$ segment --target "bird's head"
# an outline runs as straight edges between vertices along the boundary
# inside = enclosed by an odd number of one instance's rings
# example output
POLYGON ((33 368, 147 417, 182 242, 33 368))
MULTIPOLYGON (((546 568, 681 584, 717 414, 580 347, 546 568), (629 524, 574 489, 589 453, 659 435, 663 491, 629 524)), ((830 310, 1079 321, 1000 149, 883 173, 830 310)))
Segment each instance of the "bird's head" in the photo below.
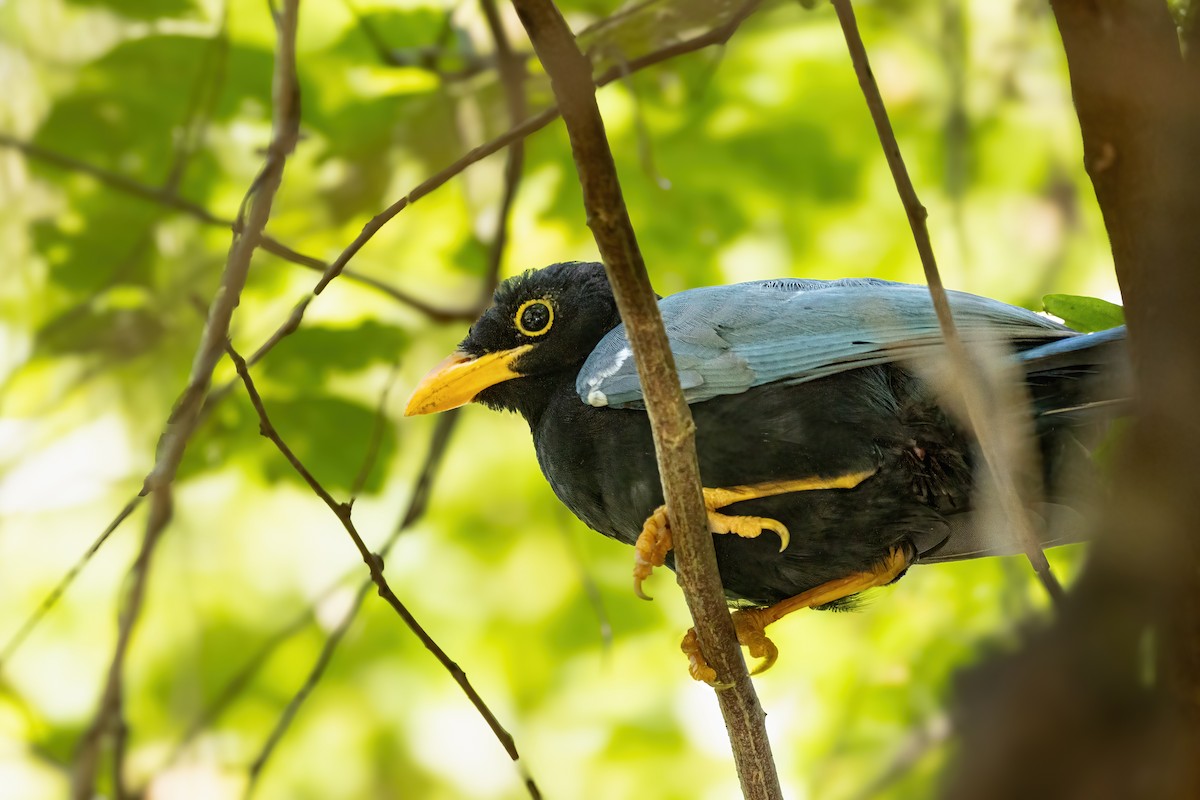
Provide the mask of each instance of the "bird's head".
POLYGON ((497 287, 492 304, 474 324, 455 352, 432 370, 416 388, 405 410, 406 416, 449 410, 475 400, 491 408, 520 411, 531 423, 566 370, 572 377, 602 337, 621 321, 602 265, 597 263, 560 263, 509 279, 497 287))

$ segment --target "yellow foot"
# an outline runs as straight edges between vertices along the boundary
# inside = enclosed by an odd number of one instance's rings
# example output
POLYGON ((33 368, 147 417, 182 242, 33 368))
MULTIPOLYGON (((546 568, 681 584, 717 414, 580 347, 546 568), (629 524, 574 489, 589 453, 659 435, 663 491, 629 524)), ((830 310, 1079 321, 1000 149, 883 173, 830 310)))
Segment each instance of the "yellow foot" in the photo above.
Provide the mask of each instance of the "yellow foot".
MULTIPOLYGON (((770 668, 777 660, 779 653, 777 646, 765 635, 765 627, 768 622, 764 622, 762 612, 769 609, 746 609, 733 612, 732 616, 738 641, 741 646, 747 648, 748 654, 759 661, 751 670, 751 675, 756 675, 770 668)), ((700 649, 698 639, 694 629, 689 629, 681 644, 681 650, 687 655, 689 662, 689 673, 693 679, 707 683, 715 688, 726 688, 732 684, 718 682, 716 671, 709 666, 700 649)))
MULTIPOLYGON (((779 655, 778 648, 765 634, 766 626, 799 609, 822 606, 871 588, 889 584, 904 572, 911 562, 912 556, 908 548, 901 546, 892 549, 882 563, 873 569, 856 573, 827 583, 766 608, 737 610, 732 615, 739 644, 747 649, 750 656, 759 660, 751 671, 752 675, 760 674, 774 665, 779 655)), ((694 629, 689 629, 680 647, 689 658, 689 674, 696 680, 703 681, 717 688, 726 688, 728 684, 718 683, 716 671, 710 667, 702 653, 694 629)))
MULTIPOLYGON (((743 538, 756 538, 765 530, 773 531, 779 536, 781 553, 790 543, 790 535, 786 526, 771 518, 722 514, 716 510, 741 501, 802 491, 855 488, 864 480, 874 474, 875 470, 852 472, 833 478, 807 478, 795 480, 773 481, 755 485, 703 490, 710 531, 716 534, 732 533, 743 538)), ((635 545, 634 591, 639 598, 650 600, 642 588, 643 581, 651 575, 654 568, 664 564, 666 555, 672 548, 672 542, 669 517, 665 506, 660 506, 646 519, 635 545)))
POLYGON ((642 588, 643 581, 650 576, 654 568, 664 564, 666 555, 672 547, 672 540, 668 515, 665 506, 660 506, 646 519, 635 546, 634 591, 638 597, 645 600, 653 599, 645 594, 642 588))

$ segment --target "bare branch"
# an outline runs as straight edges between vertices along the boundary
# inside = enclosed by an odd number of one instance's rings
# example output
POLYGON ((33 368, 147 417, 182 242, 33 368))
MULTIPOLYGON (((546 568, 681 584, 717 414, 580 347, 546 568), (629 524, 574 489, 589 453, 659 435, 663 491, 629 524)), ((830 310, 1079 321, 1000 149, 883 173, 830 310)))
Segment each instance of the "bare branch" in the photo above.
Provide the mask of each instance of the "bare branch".
POLYGON ((560 524, 556 526, 570 552, 586 597, 595 615, 603 653, 606 658, 613 644, 613 628, 601 592, 577 541, 570 524, 573 519, 564 507, 559 507, 560 524))
POLYGON ((949 717, 940 711, 922 722, 901 739, 900 744, 881 772, 857 793, 853 795, 854 800, 869 800, 883 796, 887 790, 906 777, 933 751, 944 744, 954 733, 949 717))
MULTIPOLYGON (((249 372, 248 364, 227 342, 226 347, 260 420, 260 432, 271 441, 308 486, 334 514, 347 532, 367 567, 379 594, 450 674, 485 720, 510 757, 522 772, 525 784, 532 798, 541 797, 533 780, 523 768, 515 742, 474 688, 459 665, 455 663, 426 631, 394 593, 383 574, 383 557, 370 551, 352 521, 350 506, 335 499, 315 478, 283 440, 272 425, 249 372)), ((279 734, 273 733, 267 747, 251 767, 251 778, 247 796, 251 793, 264 765, 281 733, 278 727, 279 734)), ((325 653, 318 664, 316 678, 311 675, 300 694, 305 695, 317 681, 329 657, 325 653)), ((285 714, 284 729, 295 711, 285 714)), ((304 697, 299 696, 292 701, 297 707, 304 697)), ((328 654, 332 654, 333 647, 327 647, 328 654)))
POLYGON ((695 428, 677 376, 669 343, 622 195, 614 162, 596 101, 590 62, 582 55, 567 24, 551 0, 514 0, 514 5, 549 76, 567 128, 584 197, 587 219, 601 254, 632 347, 650 421, 675 544, 677 574, 689 606, 703 653, 728 689, 717 692, 746 798, 781 798, 781 791, 765 728, 765 717, 746 669, 722 589, 702 498, 695 444, 695 428))
MULTIPOLYGON (((290 727, 300 708, 320 681, 338 646, 348 631, 373 583, 369 579, 360 585, 350 606, 326 639, 316 661, 301 686, 293 695, 248 769, 248 778, 243 794, 244 800, 248 800, 253 796, 264 769, 280 741, 290 727)), ((276 636, 261 652, 263 661, 282 640, 276 636)), ((256 661, 248 665, 256 670, 262 663, 256 661)), ((241 686, 235 682, 228 688, 240 690, 241 686)), ((290 636, 293 631, 280 632, 290 636)), ((251 673, 247 670, 244 674, 248 677, 251 673)))
POLYGON ((125 658, 142 608, 153 555, 172 514, 172 484, 191 437, 196 428, 227 333, 247 275, 252 256, 269 216, 287 159, 298 141, 300 113, 295 64, 295 40, 299 0, 286 0, 279 22, 274 85, 274 132, 265 163, 251 189, 252 196, 245 225, 234 237, 220 286, 211 303, 208 320, 195 357, 187 386, 179 397, 160 438, 155 466, 146 481, 145 491, 152 493, 149 515, 141 549, 131 569, 129 592, 119 617, 117 639, 99 707, 76 752, 71 795, 78 800, 87 800, 94 794, 100 754, 106 739, 111 739, 115 759, 113 781, 117 800, 126 798, 122 761, 127 734, 122 707, 125 658))
MULTIPOLYGON (((372 583, 368 580, 359 588, 350 607, 327 639, 318 657, 298 691, 294 694, 250 768, 246 797, 250 796, 267 761, 302 705, 321 679, 334 653, 355 619, 372 583)), ((479 301, 480 308, 486 305, 498 279, 507 238, 508 226, 520 180, 524 159, 524 140, 516 138, 509 147, 504 176, 504 187, 495 234, 489 248, 489 262, 479 301)), ((495 42, 499 67, 513 124, 518 124, 525 114, 524 74, 523 60, 512 51, 493 0, 483 0, 484 13, 495 42)), ((457 414, 442 425, 440 421, 425 467, 422 471, 408 511, 383 548, 379 558, 384 557, 401 531, 413 523, 423 513, 432 471, 440 460, 457 414)), ((538 792, 531 778, 526 777, 526 784, 532 796, 537 797, 538 792)), ((477 308, 468 313, 472 320, 477 313, 477 308)), ((348 521, 351 507, 348 503, 345 513, 348 521)), ((515 748, 510 754, 516 760, 515 748)))
POLYGON ((368 441, 367 450, 362 463, 352 482, 348 504, 352 506, 368 480, 376 464, 386 430, 388 399, 400 371, 400 361, 396 361, 391 368, 380 393, 368 441))
POLYGON ((933 251, 926 223, 927 211, 919 200, 903 160, 859 32, 850 0, 832 0, 846 39, 852 62, 912 230, 952 369, 957 379, 955 387, 960 392, 967 417, 996 486, 1000 502, 1007 518, 1014 526, 1027 557, 1049 595, 1058 603, 1063 600, 1063 590, 1055 577, 1043 552, 1016 484, 1011 460, 1003 457, 997 431, 1002 429, 993 404, 988 402, 990 392, 984 373, 972 361, 957 331, 933 251))
MULTIPOLYGON (((356 568, 332 582, 316 596, 306 608, 272 634, 224 685, 214 698, 191 723, 167 760, 168 765, 175 763, 190 744, 200 733, 218 719, 224 711, 240 694, 279 646, 304 629, 315 617, 317 608, 360 570, 356 568)), ((385 559, 400 535, 421 519, 424 514, 432 484, 440 466, 459 417, 458 410, 439 416, 426 456, 414 482, 405 511, 401 514, 391 534, 379 549, 379 556, 385 559)), ((303 685, 315 684, 313 673, 322 669, 329 658, 324 652, 337 646, 330 643, 338 629, 349 625, 359 610, 366 591, 374 584, 369 577, 361 585, 349 610, 328 638, 317 661, 303 685)), ((274 729, 270 738, 277 741, 285 730, 276 735, 274 729)), ((265 759, 260 751, 253 764, 265 759)), ((275 729, 286 728, 281 718, 275 729)))
POLYGON ((217 720, 228 706, 236 699, 279 647, 308 626, 314 618, 317 608, 338 589, 341 583, 333 583, 324 590, 300 613, 265 640, 236 673, 228 680, 217 694, 191 722, 165 762, 168 767, 176 763, 196 737, 217 720))

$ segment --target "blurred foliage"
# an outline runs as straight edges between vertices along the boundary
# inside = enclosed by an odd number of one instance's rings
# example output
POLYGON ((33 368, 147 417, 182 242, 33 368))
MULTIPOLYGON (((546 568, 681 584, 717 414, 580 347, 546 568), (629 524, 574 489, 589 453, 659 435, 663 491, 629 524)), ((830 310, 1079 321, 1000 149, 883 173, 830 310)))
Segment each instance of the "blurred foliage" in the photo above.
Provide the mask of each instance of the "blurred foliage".
MULTIPOLYGON (((0 641, 6 641, 128 498, 152 463, 156 439, 184 382, 203 323, 193 300, 212 297, 230 240, 228 228, 269 140, 273 32, 267 4, 205 0, 11 0, 0 9, 0 413, 0 641)), ((539 473, 521 421, 470 408, 455 435, 424 520, 401 536, 387 563, 394 589, 478 686, 519 743, 525 764, 549 797, 730 798, 737 790, 712 693, 688 681, 676 643, 688 620, 678 593, 660 576, 652 605, 631 596, 631 551, 585 530, 559 507, 539 473)), ((635 224, 658 292, 778 275, 920 279, 920 267, 830 7, 774 3, 750 18, 727 46, 687 55, 619 80, 599 94, 635 224)), ((129 776, 157 796, 237 797, 248 765, 350 602, 364 570, 342 530, 264 439, 242 391, 216 401, 190 449, 128 668, 129 776), (315 602, 313 619, 268 656, 231 703, 177 754, 182 735, 255 651, 315 602)), ((879 0, 858 9, 867 46, 930 222, 947 284, 1035 307, 1052 290, 1116 298, 1102 226, 1084 173, 1060 44, 1046 5, 1018 0, 925 3, 879 0)), ((1023 561, 996 560, 917 569, 856 614, 811 613, 778 625, 781 662, 758 680, 788 797, 854 798, 892 772, 879 797, 929 797, 946 752, 946 705, 956 670, 1012 643, 1014 630, 1047 605, 1023 561)), ((303 2, 299 46, 304 130, 268 227, 272 236, 318 259, 332 259, 378 210, 509 125, 488 31, 475 4, 431 0, 303 2)), ((523 797, 518 774, 454 684, 373 593, 263 775, 260 798, 523 797)), ((435 325, 391 297, 343 277, 313 302, 303 326, 254 369, 267 406, 283 436, 332 492, 345 499, 372 451, 378 460, 354 509, 360 529, 377 544, 397 525, 430 438, 431 420, 396 421, 406 392, 464 333, 465 323, 435 325), (383 422, 375 413, 392 379, 383 422)), ((145 521, 139 512, 114 536, 0 674, 0 797, 63 797, 72 750, 94 711, 113 641, 122 581, 145 521)), ((502 154, 480 163, 398 216, 353 260, 351 267, 443 309, 469 308, 477 301, 501 194, 502 154)), ((530 138, 504 274, 561 260, 594 258, 565 134, 557 123, 530 138)), ((659 0, 620 10, 614 0, 570 0, 561 4, 601 71, 706 29, 740 4, 659 0)), ((316 280, 312 272, 260 251, 233 325, 234 343, 249 354, 283 321, 316 280)), ((1048 309, 1092 328, 1104 308, 1058 297, 1048 309)), ((550 102, 544 74, 530 62, 527 89, 534 112, 550 102)), ((503 9, 516 50, 529 52, 519 24, 503 9)), ((1069 580, 1079 552, 1051 553, 1069 580)), ((223 363, 216 386, 234 377, 223 363)))

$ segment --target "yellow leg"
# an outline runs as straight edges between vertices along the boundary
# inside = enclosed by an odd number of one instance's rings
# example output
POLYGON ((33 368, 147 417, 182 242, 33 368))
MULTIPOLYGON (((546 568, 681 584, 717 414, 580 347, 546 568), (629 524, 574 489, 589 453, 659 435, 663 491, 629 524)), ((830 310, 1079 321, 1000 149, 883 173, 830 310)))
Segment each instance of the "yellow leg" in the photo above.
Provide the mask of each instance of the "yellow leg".
MULTIPOLYGON (((882 586, 894 581, 910 564, 911 555, 905 547, 897 547, 890 552, 884 562, 871 570, 855 573, 826 583, 767 608, 738 610, 732 614, 739 643, 748 649, 749 655, 760 660, 750 674, 758 674, 770 668, 778 658, 778 648, 765 634, 765 627, 797 610, 822 606, 873 587, 882 586)), ((716 672, 708 664, 700 650, 694 628, 685 635, 681 648, 689 660, 689 673, 693 678, 718 687, 716 672)))
MULTIPOLYGON (((743 501, 803 491, 855 488, 864 480, 874 474, 875 470, 850 473, 832 478, 807 478, 766 482, 762 484, 703 490, 710 531, 717 534, 733 533, 744 538, 756 538, 765 530, 771 530, 781 538, 781 553, 790 543, 790 535, 786 526, 774 519, 759 517, 720 514, 717 509, 743 501)), ((643 581, 649 577, 655 567, 664 565, 666 555, 672 547, 670 523, 665 506, 660 506, 646 520, 635 545, 634 592, 642 599, 650 599, 642 590, 643 581)))

